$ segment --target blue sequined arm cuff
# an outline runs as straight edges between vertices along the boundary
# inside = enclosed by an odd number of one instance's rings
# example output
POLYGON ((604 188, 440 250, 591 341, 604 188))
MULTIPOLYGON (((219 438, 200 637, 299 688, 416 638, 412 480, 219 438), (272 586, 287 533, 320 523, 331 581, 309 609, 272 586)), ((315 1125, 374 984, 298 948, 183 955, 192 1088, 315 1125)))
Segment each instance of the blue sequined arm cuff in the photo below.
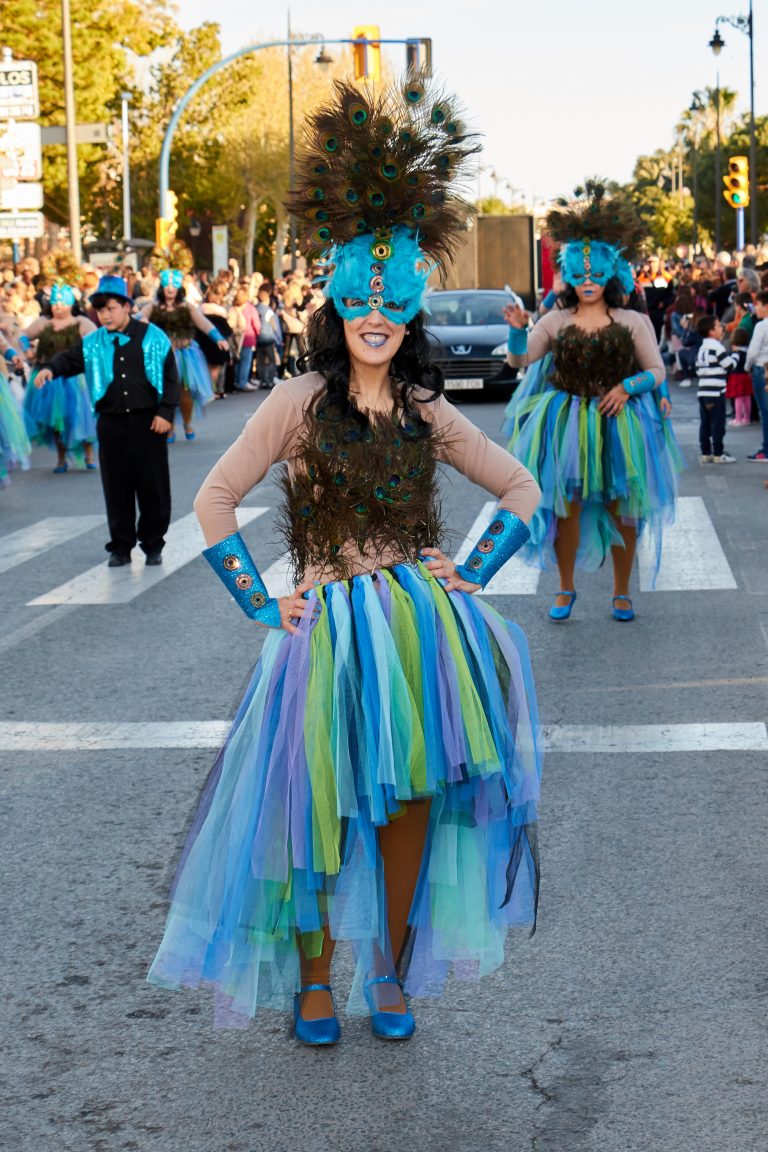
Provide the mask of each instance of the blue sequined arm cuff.
POLYGON ((457 573, 461 579, 485 586, 500 569, 530 538, 530 532, 526 524, 514 514, 505 509, 499 509, 495 517, 465 562, 457 567, 457 573))
POLYGON ((514 356, 523 356, 527 354, 528 338, 528 332, 526 328, 514 328, 510 326, 508 336, 507 347, 510 354, 514 356))
POLYGON ((205 550, 203 554, 238 604, 249 617, 267 626, 280 628, 281 622, 278 601, 270 597, 240 533, 234 533, 215 545, 205 550))
POLYGON ((670 391, 668 381, 665 377, 665 380, 660 384, 658 389, 660 397, 667 400, 670 400, 670 391))
POLYGON ((222 335, 216 327, 211 327, 207 334, 209 339, 215 342, 221 342, 226 338, 222 335))
POLYGON ((646 370, 623 380, 622 384, 626 392, 633 395, 651 391, 656 387, 656 381, 653 372, 646 370))

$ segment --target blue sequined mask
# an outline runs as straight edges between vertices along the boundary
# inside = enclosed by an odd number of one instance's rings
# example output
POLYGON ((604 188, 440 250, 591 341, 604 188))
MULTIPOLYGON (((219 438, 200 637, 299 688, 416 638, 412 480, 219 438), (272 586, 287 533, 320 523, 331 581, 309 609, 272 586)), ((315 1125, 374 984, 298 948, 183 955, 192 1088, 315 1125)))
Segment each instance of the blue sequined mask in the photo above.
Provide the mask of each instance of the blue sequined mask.
POLYGON ((177 290, 181 288, 183 284, 183 274, 180 270, 170 269, 166 269, 161 272, 160 277, 160 284, 163 289, 170 286, 177 290))
POLYGON ((419 247, 417 234, 409 228, 399 226, 390 231, 364 234, 333 250, 331 257, 334 268, 326 293, 343 319, 352 320, 377 310, 391 322, 397 324, 407 323, 421 310, 425 287, 432 268, 419 247))
POLYGON ((51 305, 60 305, 69 307, 73 307, 76 302, 76 297, 72 288, 65 284, 56 284, 51 288, 50 301, 51 305))
POLYGON ((618 268, 620 257, 618 249, 613 245, 600 241, 586 239, 568 243, 563 249, 560 256, 561 271, 563 280, 570 285, 578 287, 588 279, 594 284, 605 286, 610 279, 618 274, 618 268))

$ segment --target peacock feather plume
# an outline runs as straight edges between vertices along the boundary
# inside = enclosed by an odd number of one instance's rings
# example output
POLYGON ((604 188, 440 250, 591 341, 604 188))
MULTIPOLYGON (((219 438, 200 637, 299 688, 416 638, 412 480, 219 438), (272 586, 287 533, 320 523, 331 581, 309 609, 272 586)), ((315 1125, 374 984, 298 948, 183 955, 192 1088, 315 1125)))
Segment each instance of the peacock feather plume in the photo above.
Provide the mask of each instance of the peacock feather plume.
POLYGON ((547 215, 546 228, 553 240, 562 244, 587 239, 611 244, 629 256, 635 253, 645 239, 647 230, 632 204, 620 195, 610 193, 604 181, 598 178, 592 178, 585 181, 584 185, 574 189, 574 197, 570 200, 561 196, 547 215))
POLYGON ((453 97, 419 74, 409 74, 401 83, 377 94, 346 81, 335 81, 331 99, 308 118, 296 165, 296 179, 285 205, 297 218, 303 247, 310 260, 321 259, 333 246, 342 245, 368 233, 384 233, 402 226, 418 236, 419 247, 426 257, 440 263, 451 260, 459 234, 464 230, 473 210, 462 193, 470 177, 468 159, 480 150, 478 135, 468 130, 453 97))

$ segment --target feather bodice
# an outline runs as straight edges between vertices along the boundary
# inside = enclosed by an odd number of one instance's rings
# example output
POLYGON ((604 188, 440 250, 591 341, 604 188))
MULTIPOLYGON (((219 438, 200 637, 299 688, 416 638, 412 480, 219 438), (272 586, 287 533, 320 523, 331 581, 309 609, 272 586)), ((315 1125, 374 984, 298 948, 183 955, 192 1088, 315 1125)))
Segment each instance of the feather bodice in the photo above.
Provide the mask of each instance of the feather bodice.
POLYGON ((361 423, 353 416, 341 417, 335 408, 320 401, 308 414, 296 448, 297 468, 283 474, 284 505, 281 523, 297 580, 309 569, 331 572, 336 579, 347 579, 359 565, 359 556, 365 556, 373 569, 384 562, 415 560, 421 548, 440 544, 441 520, 436 484, 436 433, 393 417, 379 416, 361 423))
POLYGON ((165 308, 157 305, 153 307, 150 319, 152 323, 163 330, 175 346, 180 344, 189 343, 194 339, 196 329, 187 305, 183 305, 173 308, 165 308))
POLYGON ((571 324, 561 329, 553 344, 554 373, 553 384, 558 390, 585 397, 600 397, 635 371, 636 367, 636 354, 634 341, 630 330, 622 324, 613 322, 606 327, 593 332, 587 332, 575 324, 571 324))

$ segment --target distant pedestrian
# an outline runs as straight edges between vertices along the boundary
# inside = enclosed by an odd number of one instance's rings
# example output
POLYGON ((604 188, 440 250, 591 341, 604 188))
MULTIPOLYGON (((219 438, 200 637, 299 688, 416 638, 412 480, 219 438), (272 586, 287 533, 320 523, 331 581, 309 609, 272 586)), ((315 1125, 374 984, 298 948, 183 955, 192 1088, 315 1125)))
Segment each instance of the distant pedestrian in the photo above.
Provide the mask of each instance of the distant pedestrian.
POLYGON ((745 369, 752 374, 753 389, 760 416, 762 431, 762 446, 747 458, 752 462, 768 463, 768 385, 766 381, 766 364, 768 364, 768 290, 762 290, 756 294, 755 312, 758 319, 748 349, 745 369))
POLYGON ((737 362, 735 354, 728 352, 722 343, 723 329, 721 321, 715 316, 706 316, 699 319, 697 327, 702 342, 697 355, 696 364, 700 418, 700 463, 734 463, 736 459, 725 452, 724 445, 726 405, 725 396, 727 375, 737 362))
POLYGON ((734 418, 731 422, 733 427, 750 425, 753 391, 751 375, 746 371, 746 360, 747 350, 750 340, 750 334, 745 328, 737 327, 731 335, 731 349, 737 359, 727 378, 725 397, 733 402, 734 410, 734 418))
POLYGON ((110 534, 106 549, 110 554, 109 567, 120 567, 130 563, 130 554, 138 539, 148 565, 159 565, 171 514, 171 498, 167 443, 179 397, 179 378, 171 341, 157 326, 132 317, 126 281, 119 277, 104 276, 92 298, 101 327, 58 354, 39 368, 34 384, 43 388, 52 378, 85 375, 98 419, 99 460, 110 534), (136 502, 140 515, 136 524, 136 502))
POLYGON ((229 323, 236 341, 236 350, 235 389, 244 392, 256 390, 256 386, 250 383, 251 371, 261 329, 261 319, 257 307, 249 301, 248 288, 242 287, 236 292, 232 308, 228 316, 229 323))
POLYGON ((269 284, 265 283, 259 288, 257 309, 260 320, 260 330, 257 341, 256 352, 256 373, 262 387, 268 389, 273 388, 277 363, 277 346, 282 344, 282 333, 277 316, 271 304, 271 296, 269 284))

